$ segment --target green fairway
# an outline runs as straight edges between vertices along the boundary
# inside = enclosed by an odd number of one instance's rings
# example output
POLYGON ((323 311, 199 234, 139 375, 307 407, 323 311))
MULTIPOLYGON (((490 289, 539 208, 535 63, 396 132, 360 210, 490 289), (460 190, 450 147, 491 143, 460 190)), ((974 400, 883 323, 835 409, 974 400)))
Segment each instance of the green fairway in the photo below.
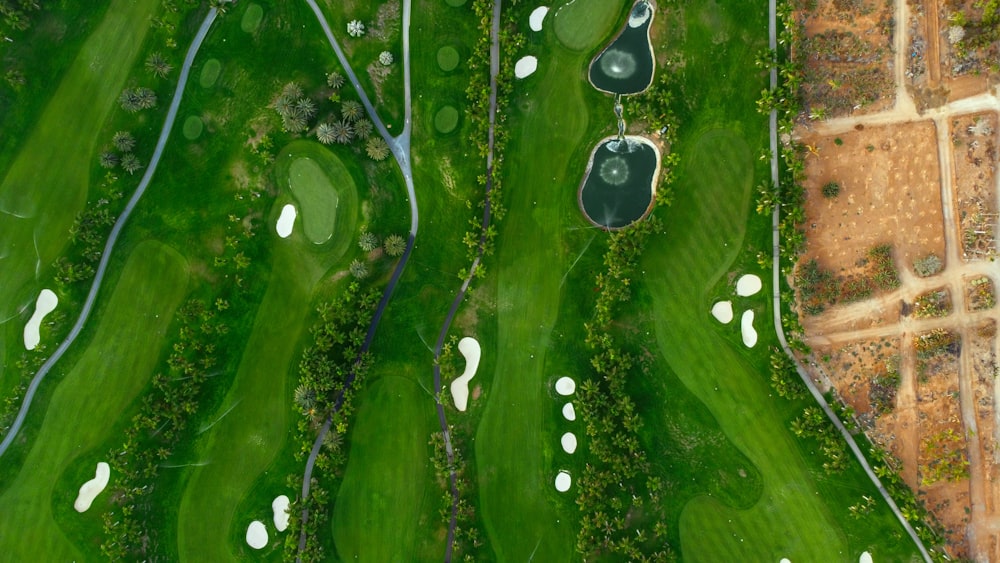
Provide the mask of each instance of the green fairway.
POLYGON ((337 497, 333 517, 336 548, 341 560, 379 563, 412 560, 406 554, 412 554, 429 527, 420 519, 427 507, 423 504, 439 502, 438 490, 428 491, 429 480, 414 478, 430 471, 430 449, 426 439, 437 427, 432 398, 411 379, 388 375, 375 381, 365 393, 365 400, 358 413, 351 439, 351 454, 340 493, 337 497))
POLYGON ((445 0, 446 2, 449 6, 457 7, 464 6, 467 1, 468 0, 445 0))
POLYGON ((186 139, 191 140, 196 140, 201 136, 204 126, 203 122, 199 116, 190 116, 183 122, 183 134, 186 139))
POLYGON ((458 65, 460 61, 460 56, 457 50, 451 46, 443 46, 438 51, 436 57, 439 68, 443 71, 449 72, 455 69, 458 65))
POLYGON ((435 114, 434 123, 435 128, 439 133, 446 134, 455 130, 458 124, 459 118, 459 113, 457 109, 452 106, 444 106, 435 114))
POLYGON ((199 83, 202 88, 210 88, 215 85, 222 71, 222 66, 220 60, 213 58, 206 61, 202 68, 199 78, 199 83))
POLYGON ((242 30, 247 33, 254 33, 259 27, 263 17, 263 8, 258 4, 252 3, 247 6, 241 19, 240 25, 242 30))
POLYGON ((315 244, 330 242, 338 248, 353 239, 356 225, 351 212, 341 216, 340 208, 352 209, 357 206, 357 189, 353 177, 340 159, 332 151, 313 141, 297 141, 282 150, 276 168, 275 176, 279 186, 288 186, 297 203, 298 210, 306 237, 315 244))
POLYGON ((607 37, 613 32, 616 24, 620 25, 619 17, 623 11, 623 3, 606 0, 574 0, 556 9, 553 23, 556 36, 565 47, 574 51, 592 51, 601 46, 597 43, 607 37))
MULTIPOLYGON (((0 552, 11 561, 68 560, 89 560, 95 554, 100 538, 94 538, 94 545, 73 545, 55 522, 53 512, 60 513, 62 521, 81 521, 95 516, 77 514, 72 507, 79 485, 92 477, 97 460, 110 462, 112 483, 119 469, 113 460, 101 459, 102 452, 91 450, 109 439, 112 425, 150 378, 159 358, 164 337, 174 312, 187 290, 188 273, 186 261, 176 251, 159 243, 150 241, 135 247, 105 307, 99 306, 100 319, 92 339, 83 355, 59 384, 46 411, 36 411, 36 416, 45 415, 38 433, 26 437, 33 444, 20 471, 12 482, 3 484, 2 506, 17 508, 0 511, 0 552), (62 490, 54 486, 66 471, 83 477, 72 489, 62 490)), ((108 505, 107 494, 97 498, 91 512, 98 513, 108 505)))
MULTIPOLYGON (((153 0, 115 0, 100 23, 84 44, 70 69, 54 90, 50 100, 0 183, 0 269, 5 273, 0 289, 0 320, 6 320, 32 300, 38 291, 35 281, 62 251, 69 239, 69 229, 87 199, 90 174, 95 158, 99 135, 135 61, 149 28, 145 23, 155 14, 160 2, 153 0)), ((5 339, 0 346, 6 348, 9 344, 5 339)))

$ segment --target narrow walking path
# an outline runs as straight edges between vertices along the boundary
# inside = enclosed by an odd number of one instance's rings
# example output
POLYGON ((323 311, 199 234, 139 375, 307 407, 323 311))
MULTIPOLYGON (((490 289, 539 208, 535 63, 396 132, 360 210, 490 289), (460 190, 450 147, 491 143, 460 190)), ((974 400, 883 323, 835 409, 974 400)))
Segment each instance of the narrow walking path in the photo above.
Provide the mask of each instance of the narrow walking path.
POLYGON ((38 388, 45 377, 78 337, 88 319, 103 282, 111 255, 123 228, 132 212, 144 194, 156 170, 174 123, 193 62, 218 13, 215 8, 211 8, 202 23, 188 51, 180 71, 179 79, 161 132, 149 164, 136 190, 115 223, 105 246, 90 289, 77 320, 66 338, 42 366, 31 381, 20 409, 15 419, 0 445, 0 457, 7 451, 23 424, 38 388))

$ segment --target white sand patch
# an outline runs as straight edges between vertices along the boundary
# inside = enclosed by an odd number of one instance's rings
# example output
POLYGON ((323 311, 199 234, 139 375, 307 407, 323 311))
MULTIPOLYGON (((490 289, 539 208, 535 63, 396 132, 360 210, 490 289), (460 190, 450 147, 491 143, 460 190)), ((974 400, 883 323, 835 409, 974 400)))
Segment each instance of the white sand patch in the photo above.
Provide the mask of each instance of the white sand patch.
POLYGON ((268 533, 266 527, 262 522, 255 520, 248 526, 246 534, 246 542, 251 547, 258 550, 267 546, 268 542, 268 533))
POLYGON ((284 238, 290 236, 297 214, 297 210, 293 204, 286 204, 282 209, 281 213, 276 225, 276 231, 279 237, 284 238))
POLYGON ((873 563, 873 559, 871 554, 870 553, 866 551, 867 552, 863 552, 859 559, 859 563, 873 563))
POLYGON ((466 411, 469 392, 468 383, 475 375, 480 361, 481 353, 481 349, 480 345, 476 339, 471 337, 463 337, 458 344, 458 349, 466 359, 466 366, 463 374, 452 382, 450 388, 456 408, 460 411, 466 411))
POLYGON ((782 558, 779 563, 791 563, 790 559, 786 558, 782 558))
POLYGON ((715 319, 724 324, 727 324, 733 320, 734 315, 731 301, 722 301, 714 304, 712 308, 711 313, 715 319))
POLYGON ((568 491, 571 486, 572 479, 569 473, 565 471, 561 470, 557 475, 555 479, 555 486, 556 490, 560 492, 564 492, 568 491))
POLYGON ((110 466, 104 462, 99 462, 96 468, 95 477, 87 481, 80 487, 77 499, 74 503, 74 509, 78 512, 82 513, 87 511, 98 494, 102 492, 109 482, 110 472, 110 466))
POLYGON ((272 501, 273 520, 275 527, 278 532, 281 532, 287 529, 289 521, 289 515, 287 511, 290 502, 288 497, 285 495, 280 495, 272 501))
POLYGON ((751 274, 747 274, 740 277, 736 287, 737 295, 745 297, 754 295, 760 291, 762 287, 762 281, 757 275, 751 274))
POLYGON ((530 13, 529 20, 529 26, 531 30, 537 32, 543 30, 543 22, 544 18, 549 11, 549 7, 545 6, 539 6, 530 13))
POLYGON ((567 432, 562 435, 561 439, 561 443, 562 447, 567 454, 572 454, 576 451, 577 445, 577 439, 575 435, 571 432, 567 432))
POLYGON ((55 293, 48 289, 43 289, 40 293, 36 301, 35 310, 32 316, 24 327, 23 335, 24 345, 27 350, 32 350, 36 348, 40 341, 40 325, 45 316, 52 312, 56 307, 58 303, 58 298, 55 293))
POLYGON ((565 376, 558 379, 555 385, 555 388, 558 393, 563 396, 568 396, 574 393, 576 384, 572 378, 565 376))
POLYGON ((741 325, 742 339, 745 346, 752 348, 757 342, 758 336, 756 331, 753 326, 754 312, 751 310, 743 313, 741 320, 741 325))
POLYGON ((562 409, 562 413, 565 419, 569 421, 575 421, 576 417, 575 409, 573 403, 567 402, 562 409))
POLYGON ((524 56, 515 63, 515 78, 522 79, 534 73, 537 69, 537 58, 533 56, 524 56))

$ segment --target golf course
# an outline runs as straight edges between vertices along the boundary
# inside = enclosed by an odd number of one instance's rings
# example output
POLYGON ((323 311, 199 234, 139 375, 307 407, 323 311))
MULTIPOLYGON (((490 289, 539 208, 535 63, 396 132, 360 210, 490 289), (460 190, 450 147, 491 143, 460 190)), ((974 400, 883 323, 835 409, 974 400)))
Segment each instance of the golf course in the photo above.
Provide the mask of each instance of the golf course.
POLYGON ((780 397, 769 381, 775 337, 769 272, 757 257, 771 249, 771 222, 753 211, 753 187, 768 180, 768 122, 755 105, 768 77, 754 61, 768 43, 768 9, 733 0, 689 4, 648 0, 560 0, 547 6, 500 0, 226 2, 95 0, 91 9, 58 4, 24 12, 29 26, 11 30, 0 56, 9 80, 0 85, 0 107, 22 112, 9 122, 12 146, 0 145, 0 512, 0 558, 15 561, 692 561, 859 561, 919 561, 920 553, 854 457, 831 472, 816 440, 791 431, 811 396, 780 397), (21 68, 33 44, 44 45, 51 64, 21 68), (79 21, 63 44, 48 40, 79 21))

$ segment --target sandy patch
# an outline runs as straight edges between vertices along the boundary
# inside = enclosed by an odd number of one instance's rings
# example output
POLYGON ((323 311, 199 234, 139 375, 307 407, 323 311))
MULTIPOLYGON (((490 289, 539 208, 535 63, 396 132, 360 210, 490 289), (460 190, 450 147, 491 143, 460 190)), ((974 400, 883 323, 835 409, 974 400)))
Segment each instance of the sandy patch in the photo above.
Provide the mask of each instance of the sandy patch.
POLYGON ((555 486, 556 490, 560 492, 564 492, 568 491, 572 483, 572 479, 569 473, 565 471, 561 470, 558 474, 555 479, 555 486))
POLYGON ((45 316, 52 312, 56 307, 58 303, 58 299, 54 292, 48 289, 43 289, 40 293, 36 301, 35 310, 32 316, 24 327, 23 335, 24 345, 27 350, 32 350, 37 347, 40 341, 40 325, 45 316))
POLYGON ((569 402, 564 405, 562 409, 562 413, 565 419, 569 421, 575 421, 576 417, 575 409, 572 403, 569 402))
POLYGON ((246 534, 246 541, 249 546, 257 550, 262 549, 268 545, 268 533, 265 526, 262 522, 254 520, 248 527, 246 534))
POLYGON ((475 375, 480 361, 481 353, 481 349, 480 345, 476 339, 471 337, 463 337, 458 344, 458 349, 466 359, 466 366, 463 374, 451 383, 450 388, 454 403, 457 409, 464 412, 467 406, 469 392, 468 383, 475 375))
POLYGON ((530 13, 529 20, 529 26, 531 30, 537 32, 543 30, 543 21, 550 8, 546 6, 539 6, 530 13))
POLYGON ((110 472, 110 466, 104 462, 99 462, 96 468, 95 477, 87 481, 80 487, 77 499, 74 503, 74 509, 78 512, 82 513, 87 511, 98 494, 102 492, 109 482, 110 472))
POLYGON ((281 213, 276 225, 276 231, 279 237, 286 238, 290 236, 297 214, 296 207, 292 204, 286 204, 282 209, 281 213))
POLYGON ((779 563, 791 563, 790 559, 786 558, 782 558, 779 563))
POLYGON ((522 79, 534 73, 537 69, 537 58, 533 56, 524 56, 515 63, 515 78, 522 79))
POLYGON ((873 559, 870 553, 866 551, 867 552, 863 552, 859 559, 859 563, 873 563, 873 559))
POLYGON ((558 393, 563 396, 568 396, 574 393, 575 389, 575 382, 571 377, 563 376, 556 381, 555 388, 558 393))
POLYGON ((753 326, 754 315, 754 311, 750 310, 743 313, 741 320, 741 325, 742 339, 745 346, 752 348, 757 342, 758 336, 756 331, 753 326))
POLYGON ((289 504, 289 498, 285 495, 280 495, 272 501, 273 520, 275 527, 278 532, 281 532, 287 529, 289 521, 289 515, 287 511, 289 504))
POLYGON ((745 297, 754 295, 760 291, 762 287, 762 281, 757 275, 751 274, 747 274, 740 277, 736 287, 737 295, 745 297))
POLYGON ((561 445, 565 452, 569 454, 573 454, 576 450, 577 446, 577 439, 575 435, 571 432, 567 432, 562 435, 561 440, 561 445))
POLYGON ((733 320, 734 315, 731 301, 722 301, 714 304, 711 310, 712 316, 718 321, 724 324, 727 324, 733 320))

